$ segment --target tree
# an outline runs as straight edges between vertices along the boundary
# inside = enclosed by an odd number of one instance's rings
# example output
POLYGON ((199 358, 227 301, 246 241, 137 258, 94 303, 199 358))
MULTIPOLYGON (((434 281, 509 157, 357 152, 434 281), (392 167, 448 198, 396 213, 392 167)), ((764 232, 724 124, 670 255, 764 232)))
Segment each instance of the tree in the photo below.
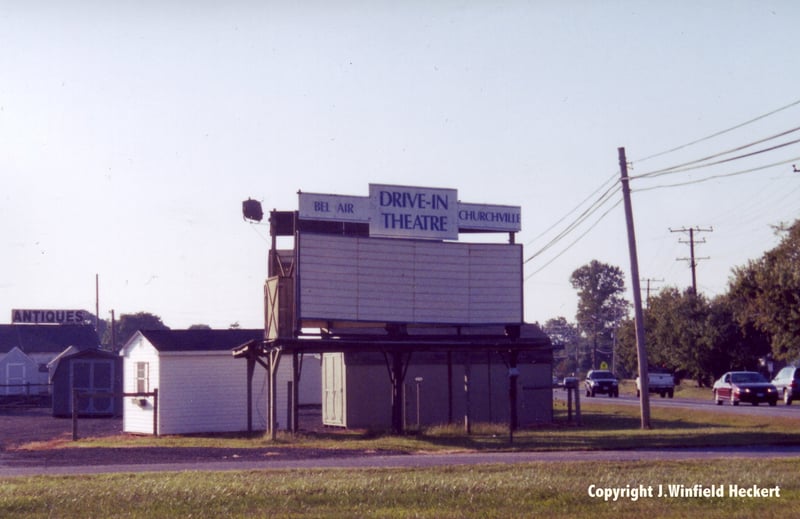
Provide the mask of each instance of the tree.
POLYGON ((187 329, 192 330, 210 330, 212 329, 210 325, 204 324, 193 324, 187 329))
POLYGON ((104 336, 104 343, 111 344, 113 350, 116 351, 123 345, 139 330, 166 330, 170 329, 161 320, 161 318, 153 314, 145 312, 139 312, 134 314, 122 314, 116 322, 114 327, 115 335, 114 344, 112 344, 111 331, 111 327, 109 327, 104 336))
POLYGON ((579 299, 576 317, 580 330, 590 340, 592 347, 591 364, 593 368, 597 368, 599 347, 601 342, 611 346, 613 334, 620 322, 627 314, 628 303, 622 296, 625 289, 624 276, 620 268, 593 260, 588 264, 581 267, 573 272, 570 279, 573 287, 578 291, 579 299))
POLYGON ((800 358, 800 280, 800 219, 788 228, 781 228, 777 231, 785 234, 777 247, 767 252, 759 259, 750 261, 746 266, 734 269, 734 275, 730 283, 729 293, 733 300, 736 318, 740 324, 744 326, 750 323, 757 329, 769 335, 773 356, 779 360, 794 361, 800 358))
MULTIPOLYGON (((720 296, 709 302, 702 294, 695 295, 691 289, 681 291, 674 287, 666 287, 650 300, 650 304, 644 315, 649 367, 655 366, 667 369, 680 378, 692 378, 700 386, 710 385, 713 380, 726 371, 733 369, 753 370, 757 368, 759 356, 763 356, 767 350, 763 335, 751 328, 741 328, 734 319, 730 299, 726 296, 720 296)), ((618 347, 618 364, 627 372, 634 373, 637 368, 636 346, 633 321, 627 319, 620 327, 618 347)))
POLYGON ((543 332, 549 336, 555 351, 562 352, 558 357, 559 361, 556 370, 559 374, 564 375, 577 372, 581 369, 580 354, 581 338, 576 324, 568 322, 565 317, 561 316, 548 320, 542 328, 543 332))

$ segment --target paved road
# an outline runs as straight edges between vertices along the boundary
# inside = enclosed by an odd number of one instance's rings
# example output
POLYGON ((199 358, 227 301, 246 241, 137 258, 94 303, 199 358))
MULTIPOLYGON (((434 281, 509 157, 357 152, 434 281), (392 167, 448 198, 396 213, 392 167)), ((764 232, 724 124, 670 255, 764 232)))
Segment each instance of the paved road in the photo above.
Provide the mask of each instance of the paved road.
POLYGON ((92 474, 191 471, 211 471, 340 468, 404 468, 533 462, 598 461, 654 461, 667 460, 672 461, 705 459, 758 458, 800 458, 800 446, 794 447, 758 447, 736 448, 730 447, 686 449, 594 451, 578 451, 499 453, 417 454, 408 455, 366 456, 285 460, 237 460, 173 463, 113 465, 81 466, 0 466, 0 478, 42 475, 88 475, 92 474))
MULTIPOLYGON (((765 416, 780 416, 800 419, 800 404, 787 406, 780 402, 774 407, 764 404, 756 406, 742 402, 739 406, 733 406, 726 402, 722 405, 716 405, 710 394, 710 389, 708 400, 704 400, 684 398, 662 398, 657 394, 650 394, 650 401, 651 407, 678 408, 700 410, 711 412, 733 412, 741 414, 765 416)), ((607 403, 618 404, 639 405, 639 399, 631 395, 621 395, 617 398, 611 398, 606 395, 600 395, 593 397, 587 397, 581 391, 580 398, 582 404, 587 402, 603 404, 607 403)), ((566 390, 556 388, 553 392, 555 398, 559 400, 566 400, 566 390)))

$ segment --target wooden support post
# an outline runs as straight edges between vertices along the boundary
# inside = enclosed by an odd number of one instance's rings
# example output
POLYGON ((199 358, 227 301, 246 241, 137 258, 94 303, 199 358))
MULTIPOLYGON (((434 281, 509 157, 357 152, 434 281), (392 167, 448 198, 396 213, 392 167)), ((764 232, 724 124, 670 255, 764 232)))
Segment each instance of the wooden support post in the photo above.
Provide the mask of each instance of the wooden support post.
POLYGON ((287 383, 287 387, 288 403, 286 411, 286 417, 288 426, 289 425, 288 429, 293 432, 296 432, 296 427, 295 423, 296 417, 294 414, 295 405, 294 407, 294 397, 295 393, 294 388, 294 381, 290 380, 287 383))
POLYGON ((568 423, 572 423, 573 396, 573 388, 569 387, 566 387, 567 395, 568 417, 568 423))
POLYGON ((448 424, 453 424, 453 384, 452 361, 452 352, 447 350, 447 380, 448 402, 448 424))
POLYGON ((471 406, 470 395, 471 361, 469 353, 466 356, 466 361, 464 367, 464 382, 465 404, 465 410, 464 421, 465 431, 467 435, 471 434, 471 406))
POLYGON ((269 353, 269 399, 268 428, 271 440, 277 439, 277 373, 281 355, 279 350, 274 350, 269 353))
POLYGON ((247 378, 246 382, 247 386, 246 388, 247 400, 247 430, 251 435, 253 431, 253 424, 252 407, 253 397, 252 392, 253 390, 252 385, 255 367, 255 360, 253 357, 254 353, 248 351, 246 359, 247 363, 247 378))
POLYGON ((399 352, 391 352, 391 357, 392 406, 392 432, 400 435, 403 431, 403 425, 404 419, 402 391, 403 391, 403 365, 402 354, 399 352))
POLYGON ((298 430, 299 426, 298 422, 299 412, 299 385, 302 372, 302 359, 297 352, 293 352, 292 360, 293 364, 293 381, 291 388, 289 409, 291 410, 291 418, 289 422, 290 430, 295 434, 298 430))
POLYGON ((519 371, 517 366, 518 352, 517 351, 510 352, 509 367, 509 440, 513 444, 513 432, 518 428, 517 396, 517 383, 519 375, 519 371))
POLYGON ((73 388, 72 397, 72 440, 77 442, 78 436, 78 408, 79 394, 79 390, 73 388))

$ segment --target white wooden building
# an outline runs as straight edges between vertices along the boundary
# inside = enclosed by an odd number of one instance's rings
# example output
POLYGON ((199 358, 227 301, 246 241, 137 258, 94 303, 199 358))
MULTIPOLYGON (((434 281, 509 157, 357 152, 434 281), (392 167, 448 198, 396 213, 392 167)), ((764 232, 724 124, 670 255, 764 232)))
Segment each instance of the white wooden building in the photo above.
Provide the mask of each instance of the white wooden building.
MULTIPOLYGON (((232 349, 250 341, 263 339, 264 330, 173 330, 139 331, 125 344, 120 353, 123 358, 123 385, 125 393, 146 393, 158 388, 158 435, 247 431, 247 364, 233 357, 232 349)), ((126 397, 123 402, 123 432, 153 434, 153 398, 126 397)), ((263 369, 256 369, 253 384, 258 389, 252 401, 252 419, 254 430, 265 430, 267 421, 267 372, 263 369)), ((291 362, 279 368, 276 394, 279 407, 285 409, 287 405, 287 381, 291 379, 291 362)), ((279 418, 279 427, 286 423, 279 418)))
POLYGON ((2 324, 0 328, 0 396, 6 396, 30 394, 50 394, 48 363, 70 347, 73 352, 99 347, 99 340, 93 326, 83 325, 32 324, 2 324))
POLYGON ((455 382, 442 377, 443 370, 473 387, 464 407, 471 406, 471 414, 479 420, 507 420, 512 428, 521 423, 540 423, 552 419, 552 401, 547 391, 534 392, 551 384, 552 344, 541 330, 524 322, 523 250, 514 237, 521 228, 521 207, 460 202, 456 189, 370 184, 368 197, 299 192, 298 211, 271 211, 270 216, 271 249, 265 295, 266 341, 236 352, 251 363, 257 360, 282 367, 281 357, 323 353, 323 385, 324 424, 351 427, 386 427, 400 433, 409 420, 404 414, 409 383, 416 393, 416 378, 425 379, 429 405, 420 408, 420 424, 454 420, 460 412, 455 382), (458 374, 458 355, 487 359, 482 370, 458 374), (462 243, 458 239, 475 234, 507 235, 507 242, 488 243, 481 239, 462 243), (277 249, 280 237, 293 239, 293 249, 277 249), (435 355, 453 356, 444 365, 435 355))

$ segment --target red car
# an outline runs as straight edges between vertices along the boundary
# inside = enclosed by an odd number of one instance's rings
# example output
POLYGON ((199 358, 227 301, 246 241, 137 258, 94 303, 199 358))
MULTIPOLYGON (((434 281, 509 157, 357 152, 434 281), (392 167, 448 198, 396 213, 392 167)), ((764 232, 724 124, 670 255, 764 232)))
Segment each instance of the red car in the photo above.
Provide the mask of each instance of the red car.
POLYGON ((779 397, 777 389, 764 376, 757 372, 743 371, 727 372, 714 383, 712 391, 717 405, 722 405, 723 401, 727 400, 733 405, 737 405, 741 402, 748 402, 753 405, 757 405, 762 402, 766 402, 771 406, 775 406, 779 397))

